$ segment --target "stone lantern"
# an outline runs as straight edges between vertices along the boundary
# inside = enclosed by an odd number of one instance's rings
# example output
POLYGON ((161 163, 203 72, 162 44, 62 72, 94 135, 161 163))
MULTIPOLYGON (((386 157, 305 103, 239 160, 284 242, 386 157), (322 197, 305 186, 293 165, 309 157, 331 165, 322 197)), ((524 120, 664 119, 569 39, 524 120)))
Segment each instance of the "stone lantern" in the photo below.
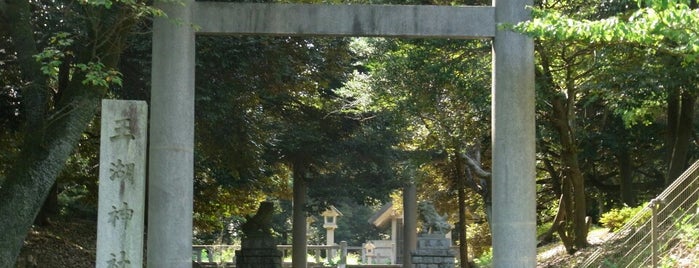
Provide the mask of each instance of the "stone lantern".
POLYGON ((368 241, 368 242, 364 244, 365 255, 367 258, 367 264, 372 264, 373 261, 372 260, 375 255, 374 249, 377 247, 370 241, 368 241))
MULTIPOLYGON (((334 231, 337 227, 337 216, 343 216, 342 213, 333 206, 331 206, 320 215, 324 217, 324 222, 323 226, 326 230, 326 245, 330 246, 334 244, 334 231)), ((328 252, 328 259, 332 258, 334 252, 330 249, 328 252)))
POLYGON ((323 227, 327 229, 331 228, 336 230, 337 226, 337 217, 339 216, 343 216, 342 213, 333 206, 331 206, 321 214, 324 218, 324 223, 323 227))

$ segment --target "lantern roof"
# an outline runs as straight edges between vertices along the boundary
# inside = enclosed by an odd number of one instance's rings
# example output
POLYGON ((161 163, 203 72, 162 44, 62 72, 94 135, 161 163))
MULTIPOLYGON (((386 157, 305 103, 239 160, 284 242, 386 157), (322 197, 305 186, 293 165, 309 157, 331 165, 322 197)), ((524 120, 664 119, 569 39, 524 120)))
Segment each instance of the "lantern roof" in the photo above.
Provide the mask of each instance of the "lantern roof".
POLYGON ((343 216, 343 214, 335 207, 331 205, 330 207, 323 212, 322 212, 321 216, 326 217, 332 217, 343 216))

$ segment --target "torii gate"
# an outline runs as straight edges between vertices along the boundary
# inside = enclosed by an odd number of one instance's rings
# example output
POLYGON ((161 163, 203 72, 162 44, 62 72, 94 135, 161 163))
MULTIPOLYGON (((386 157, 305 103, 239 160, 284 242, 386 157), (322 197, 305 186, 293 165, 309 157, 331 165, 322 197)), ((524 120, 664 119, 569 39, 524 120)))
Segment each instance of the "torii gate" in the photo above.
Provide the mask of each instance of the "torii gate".
POLYGON ((535 217, 535 151, 534 48, 532 39, 509 31, 496 29, 498 23, 514 23, 527 20, 530 12, 524 8, 533 4, 533 0, 493 1, 493 7, 361 5, 248 4, 242 3, 198 2, 192 0, 157 1, 157 6, 166 12, 169 18, 155 18, 153 30, 152 74, 149 165, 149 191, 147 253, 147 267, 191 267, 193 192, 194 99, 195 34, 246 34, 269 35, 420 37, 441 38, 493 38, 492 135, 493 220, 492 224, 494 267, 536 267, 535 217))

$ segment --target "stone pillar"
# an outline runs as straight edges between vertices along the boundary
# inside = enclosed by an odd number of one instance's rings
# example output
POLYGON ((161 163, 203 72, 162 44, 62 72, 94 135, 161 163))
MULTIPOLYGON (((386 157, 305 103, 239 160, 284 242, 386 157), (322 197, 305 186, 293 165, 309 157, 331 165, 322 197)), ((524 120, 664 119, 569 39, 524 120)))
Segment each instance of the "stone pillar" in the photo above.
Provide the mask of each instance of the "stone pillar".
POLYGON ((338 265, 337 268, 344 268, 346 267, 347 259, 347 246, 348 246, 346 241, 341 241, 340 244, 340 250, 339 252, 340 256, 340 260, 338 265))
MULTIPOLYGON (((325 227, 326 229, 326 245, 331 246, 335 244, 334 241, 334 229, 336 228, 330 227, 325 227)), ((328 249, 326 252, 326 256, 328 260, 332 260, 333 259, 335 255, 334 253, 335 253, 333 249, 328 249)))
POLYGON ((195 49, 194 32, 191 26, 191 6, 194 0, 156 1, 155 5, 167 14, 167 18, 155 18, 153 26, 151 108, 150 130, 148 204, 147 267, 155 268, 192 267, 192 261, 193 163, 194 126, 194 65, 195 49))
POLYGON ((330 246, 334 245, 334 230, 335 228, 330 227, 326 227, 326 245, 330 246))
POLYGON ((403 262, 403 267, 408 267, 412 268, 412 264, 411 253, 417 248, 417 201, 416 186, 413 181, 404 187, 403 198, 404 228, 403 262))
POLYGON ((143 266, 143 244, 145 209, 146 155, 146 146, 148 109, 146 101, 102 100, 101 122, 99 188, 96 262, 94 267, 111 267, 120 265, 143 266))
MULTIPOLYGON (((493 267, 536 267, 535 184, 535 117, 534 70, 534 48, 532 39, 507 30, 497 30, 493 50, 494 57, 493 64, 492 122, 493 164, 492 171, 493 179, 492 194, 493 208, 493 221, 491 225, 493 237, 493 267)), ((530 19, 530 11, 524 7, 533 5, 533 0, 494 0, 496 23, 515 23, 530 19)))

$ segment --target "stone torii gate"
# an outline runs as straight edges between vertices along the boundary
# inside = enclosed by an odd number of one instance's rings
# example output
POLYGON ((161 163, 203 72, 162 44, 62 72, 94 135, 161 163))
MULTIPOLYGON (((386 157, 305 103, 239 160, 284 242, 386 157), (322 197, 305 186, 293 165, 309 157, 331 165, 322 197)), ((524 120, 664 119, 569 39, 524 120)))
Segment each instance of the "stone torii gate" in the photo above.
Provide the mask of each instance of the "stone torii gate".
POLYGON ((531 39, 512 32, 497 29, 498 23, 514 23, 528 19, 530 12, 524 8, 534 0, 499 0, 490 7, 408 6, 380 5, 324 5, 197 2, 193 0, 157 2, 157 6, 165 11, 169 18, 155 18, 153 29, 152 77, 149 162, 149 193, 147 247, 147 267, 191 267, 193 192, 194 99, 195 34, 242 34, 294 36, 375 36, 419 38, 423 37, 460 39, 473 38, 493 38, 492 134, 493 154, 492 178, 493 218, 492 222, 494 267, 536 267, 535 218, 535 169, 534 68, 533 43, 531 39))

